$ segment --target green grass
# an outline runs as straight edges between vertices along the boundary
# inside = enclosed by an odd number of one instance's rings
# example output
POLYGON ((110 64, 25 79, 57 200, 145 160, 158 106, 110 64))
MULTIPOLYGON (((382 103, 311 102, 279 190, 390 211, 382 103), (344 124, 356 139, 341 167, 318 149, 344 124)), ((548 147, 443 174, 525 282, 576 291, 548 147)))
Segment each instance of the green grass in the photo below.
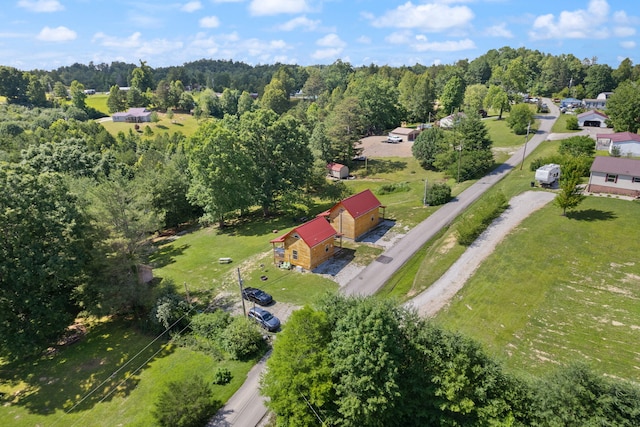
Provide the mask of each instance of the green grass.
POLYGON ((560 216, 558 207, 548 206, 530 216, 511 234, 481 266, 448 308, 437 316, 437 322, 479 340, 494 354, 515 370, 536 374, 546 372, 561 364, 579 360, 585 361, 604 374, 640 381, 637 347, 640 318, 640 290, 637 285, 640 277, 640 265, 637 261, 640 241, 629 237, 637 235, 636 219, 639 207, 638 203, 610 198, 590 197, 568 218, 560 216))
POLYGON ((255 361, 239 362, 225 361, 223 365, 209 356, 174 346, 164 346, 160 340, 152 343, 154 337, 139 333, 130 324, 119 322, 101 322, 95 324, 84 339, 63 349, 57 355, 36 359, 0 364, 0 389, 2 400, 0 415, 4 425, 19 426, 45 425, 50 426, 69 426, 73 425, 102 426, 124 425, 129 426, 147 426, 153 424, 152 406, 168 382, 179 380, 192 373, 200 373, 208 381, 212 381, 217 367, 224 366, 232 372, 233 378, 230 384, 223 386, 213 385, 214 398, 224 403, 242 383, 255 361))
POLYGON ((580 131, 578 130, 568 130, 566 124, 567 126, 567 119, 570 117, 575 117, 575 115, 565 114, 560 114, 558 118, 552 127, 551 132, 554 133, 575 133, 580 131))
POLYGON ((99 93, 94 95, 88 95, 85 100, 85 104, 89 107, 91 107, 105 114, 105 116, 110 116, 107 105, 107 100, 109 95, 99 93))
MULTIPOLYGON (((184 114, 174 113, 173 119, 168 119, 164 113, 158 113, 160 121, 156 123, 151 122, 139 124, 140 131, 144 131, 146 126, 150 127, 154 134, 163 133, 171 133, 180 132, 186 136, 192 135, 197 129, 199 124, 196 118, 189 114, 184 114)), ((126 133, 130 130, 135 130, 135 124, 129 123, 107 121, 102 123, 109 133, 115 136, 118 132, 122 131, 126 133)))

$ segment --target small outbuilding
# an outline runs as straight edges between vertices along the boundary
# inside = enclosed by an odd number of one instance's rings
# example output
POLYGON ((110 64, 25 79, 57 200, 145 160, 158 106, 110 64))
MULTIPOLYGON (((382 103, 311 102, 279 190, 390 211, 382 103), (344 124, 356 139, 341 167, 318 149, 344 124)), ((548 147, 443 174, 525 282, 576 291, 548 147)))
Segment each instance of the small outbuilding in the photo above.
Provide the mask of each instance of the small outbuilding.
POLYGON ((415 141, 415 140, 420 133, 420 130, 413 128, 402 127, 398 127, 389 133, 390 136, 398 136, 407 141, 411 142, 415 141))
POLYGON ((440 119, 439 123, 439 127, 448 129, 453 127, 456 121, 461 120, 459 119, 463 118, 467 116, 462 112, 457 112, 459 113, 452 114, 441 119, 440 119))
POLYGON ((336 179, 344 179, 348 178, 349 174, 349 168, 345 165, 333 162, 327 164, 327 170, 330 177, 336 179))
POLYGON ((308 221, 275 239, 271 240, 274 254, 274 263, 280 266, 292 267, 295 266, 308 270, 312 270, 332 257, 335 251, 335 246, 334 244, 337 234, 335 230, 324 217, 316 217, 315 219, 308 221))
POLYGON ((563 108, 574 108, 582 106, 582 101, 578 99, 574 98, 565 98, 560 101, 560 107, 563 108))
POLYGON ((615 132, 617 133, 601 134, 596 134, 596 149, 602 150, 606 148, 611 155, 616 149, 616 146, 621 156, 627 156, 640 157, 640 135, 635 133, 627 132, 615 132))
POLYGON ((577 115, 578 123, 579 127, 599 127, 606 128, 607 126, 605 121, 609 119, 607 115, 596 110, 590 110, 584 112, 577 115))
POLYGON ((320 214, 319 217, 323 217, 327 219, 335 231, 341 236, 354 240, 376 227, 384 218, 384 207, 371 191, 368 189, 349 197, 337 203, 330 209, 320 214))
POLYGON ((603 156, 596 156, 590 170, 590 176, 587 188, 587 192, 614 194, 635 197, 640 197, 640 160, 624 158, 603 156))

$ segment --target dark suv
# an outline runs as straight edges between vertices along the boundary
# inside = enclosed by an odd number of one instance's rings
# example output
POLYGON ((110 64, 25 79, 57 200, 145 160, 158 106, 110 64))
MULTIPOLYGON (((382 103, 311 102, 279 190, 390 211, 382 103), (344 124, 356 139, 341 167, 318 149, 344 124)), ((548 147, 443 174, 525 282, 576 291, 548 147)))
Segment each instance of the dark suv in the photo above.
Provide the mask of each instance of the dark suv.
POLYGON ((248 317, 252 319, 258 323, 261 327, 271 332, 277 331, 280 326, 280 320, 268 311, 259 307, 252 307, 248 313, 248 317))

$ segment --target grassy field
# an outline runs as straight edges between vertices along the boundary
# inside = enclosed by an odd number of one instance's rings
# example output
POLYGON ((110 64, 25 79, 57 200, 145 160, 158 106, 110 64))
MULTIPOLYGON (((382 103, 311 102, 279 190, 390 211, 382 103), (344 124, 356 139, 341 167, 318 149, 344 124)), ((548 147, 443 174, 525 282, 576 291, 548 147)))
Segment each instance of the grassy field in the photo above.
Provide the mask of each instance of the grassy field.
POLYGON ((97 93, 99 94, 88 95, 85 100, 85 104, 89 107, 91 107, 105 114, 105 116, 110 116, 107 105, 108 94, 97 93))
POLYGON ((637 235, 637 217, 640 207, 637 202, 601 197, 589 197, 568 217, 562 217, 556 206, 547 206, 524 221, 481 266, 448 308, 437 316, 437 322, 477 339, 513 369, 534 374, 545 372, 561 364, 579 360, 586 361, 597 371, 608 375, 640 381, 640 355, 637 344, 640 338, 640 264, 637 260, 640 244, 637 235))
MULTIPOLYGON (((221 365, 209 356, 182 348, 163 345, 160 340, 153 342, 154 337, 137 332, 130 324, 104 321, 95 324, 83 340, 64 349, 52 356, 0 365, 0 390, 4 402, 0 409, 0 419, 3 425, 31 427, 40 425, 55 426, 146 426, 154 424, 152 413, 154 403, 168 382, 179 380, 193 373, 199 373, 209 382, 213 381, 215 369, 221 365)), ((225 361, 224 365, 233 375, 232 381, 224 386, 213 385, 214 399, 224 403, 242 383, 255 361, 242 362, 225 361)))
MULTIPOLYGON (((199 125, 198 121, 190 114, 182 114, 174 113, 173 118, 169 119, 165 113, 158 113, 160 120, 155 123, 151 122, 138 124, 141 132, 148 126, 152 130, 153 134, 164 133, 171 133, 180 132, 187 136, 192 135, 197 129, 199 125)), ((127 132, 130 130, 135 130, 135 124, 120 122, 106 121, 101 124, 106 128, 108 132, 115 136, 119 131, 127 132)))

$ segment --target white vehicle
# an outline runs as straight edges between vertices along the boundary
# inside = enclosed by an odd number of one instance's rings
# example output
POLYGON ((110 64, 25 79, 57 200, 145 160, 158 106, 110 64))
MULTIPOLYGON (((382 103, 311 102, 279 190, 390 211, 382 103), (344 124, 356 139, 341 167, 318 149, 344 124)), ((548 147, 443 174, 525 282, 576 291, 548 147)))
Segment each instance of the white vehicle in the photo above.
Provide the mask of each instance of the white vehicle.
POLYGON ((388 135, 387 142, 390 143, 397 143, 402 142, 402 138, 400 136, 394 135, 388 135))
POLYGON ((561 172, 560 169, 560 165, 556 164, 547 164, 537 169, 535 173, 535 180, 543 187, 547 186, 551 186, 559 180, 561 172))

